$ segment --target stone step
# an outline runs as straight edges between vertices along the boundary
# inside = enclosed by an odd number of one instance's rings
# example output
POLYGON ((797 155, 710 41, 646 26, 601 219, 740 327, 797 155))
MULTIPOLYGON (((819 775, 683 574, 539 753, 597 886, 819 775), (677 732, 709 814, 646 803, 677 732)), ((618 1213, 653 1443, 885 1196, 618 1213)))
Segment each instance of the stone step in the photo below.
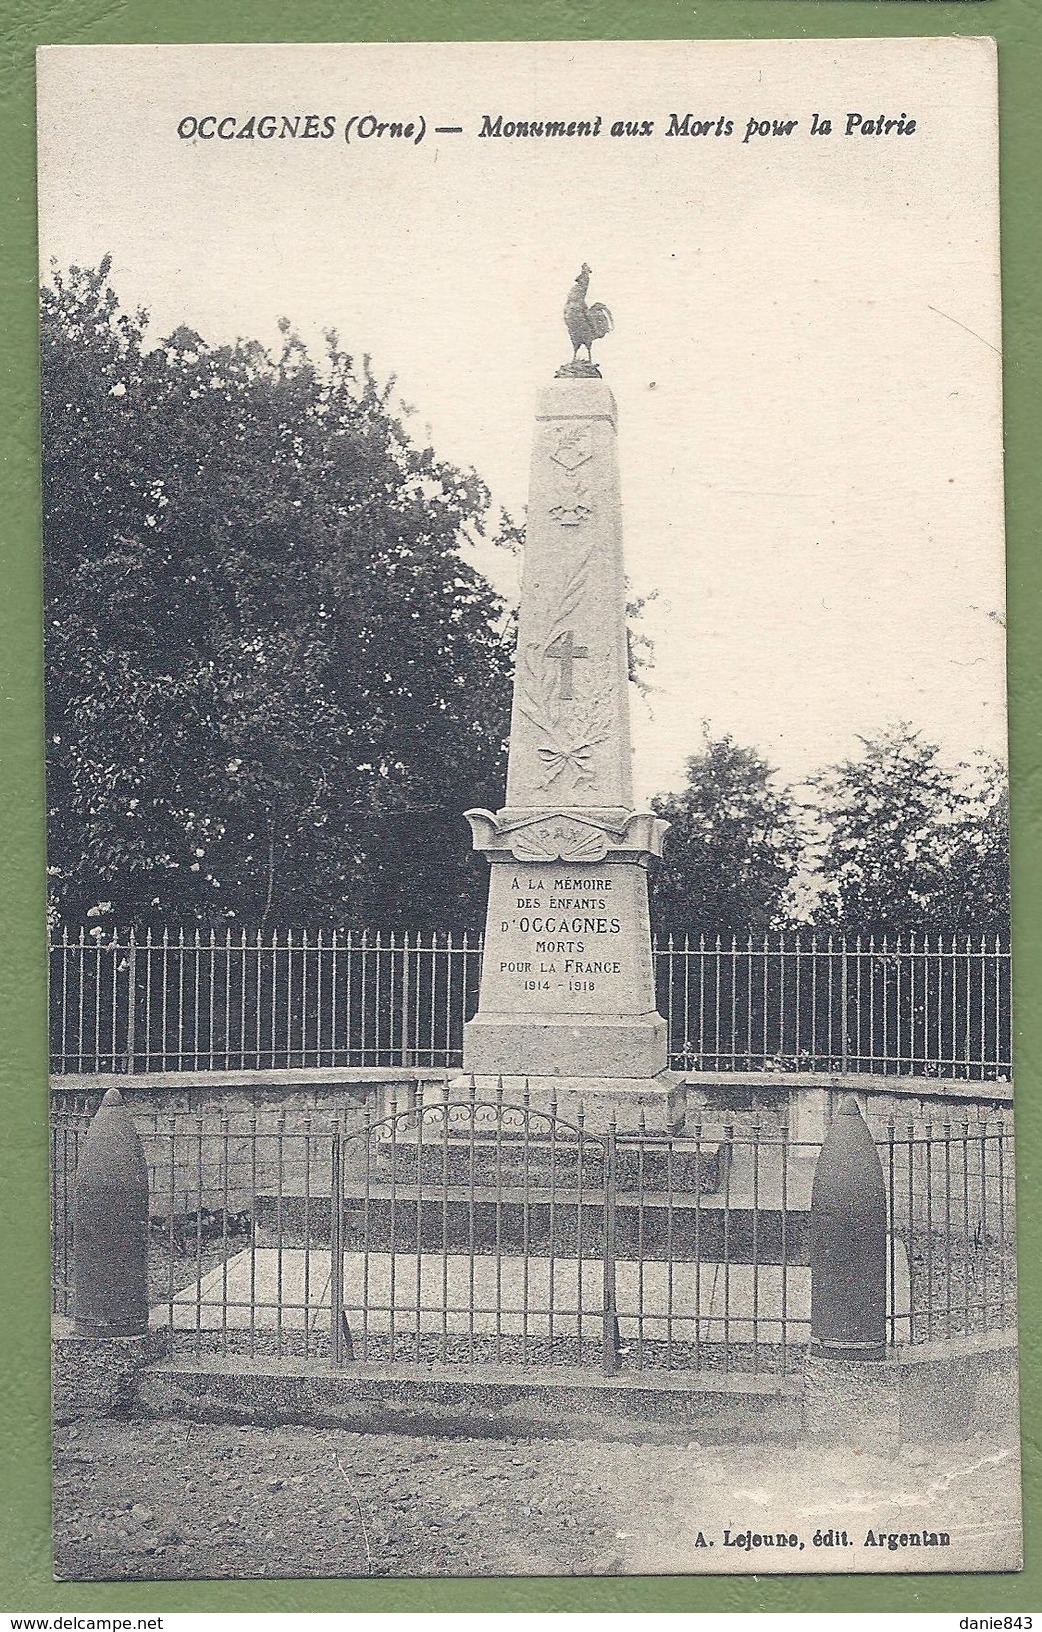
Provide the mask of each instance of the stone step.
MULTIPOLYGON (((439 1136, 427 1141, 415 1136, 375 1141, 375 1176, 381 1182, 470 1189, 521 1187, 569 1190, 604 1186, 605 1149, 599 1143, 529 1138, 525 1140, 505 1133, 498 1137, 485 1135, 439 1136)), ((616 1152, 616 1191, 621 1192, 656 1190, 711 1195, 724 1190, 731 1156, 730 1146, 720 1140, 708 1140, 697 1149, 620 1145, 616 1152)))

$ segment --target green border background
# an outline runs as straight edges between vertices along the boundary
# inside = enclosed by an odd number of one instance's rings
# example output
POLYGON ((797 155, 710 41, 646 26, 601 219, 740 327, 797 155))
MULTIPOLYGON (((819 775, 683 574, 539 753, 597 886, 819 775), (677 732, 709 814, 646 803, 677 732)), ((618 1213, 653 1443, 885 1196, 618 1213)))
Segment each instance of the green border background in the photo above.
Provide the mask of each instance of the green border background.
POLYGON ((959 1613, 1042 1610, 1042 1486, 1040 1369, 1042 1217, 1033 1186, 1042 1158, 1042 944, 1038 911, 1042 887, 1042 735, 1039 731, 1042 581, 1039 543, 1042 408, 1038 392, 1042 323, 1038 278, 1042 257, 1042 197, 1039 190, 1042 17, 1029 0, 955 4, 940 0, 617 0, 601 4, 575 0, 368 0, 349 8, 318 0, 171 0, 162 7, 153 0, 0 0, 0 105, 3 109, 0 212, 0 452, 5 490, 0 525, 0 857, 0 1081, 5 1132, 0 1160, 0 1612, 271 1610, 951 1610, 959 1613), (1026 1570, 1022 1575, 562 1580, 211 1582, 59 1585, 51 1579, 49 1513, 47 1180, 41 625, 39 545, 33 50, 42 43, 602 38, 803 37, 989 33, 998 36, 1000 53, 1010 704, 1012 777, 1021 1340, 1026 1570))

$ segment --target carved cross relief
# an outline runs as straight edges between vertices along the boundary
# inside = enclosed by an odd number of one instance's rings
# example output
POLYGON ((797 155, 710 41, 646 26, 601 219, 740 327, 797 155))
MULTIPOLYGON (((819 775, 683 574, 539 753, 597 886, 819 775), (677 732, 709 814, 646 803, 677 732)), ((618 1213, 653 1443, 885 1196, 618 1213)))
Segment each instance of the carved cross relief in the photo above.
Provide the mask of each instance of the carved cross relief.
POLYGON ((546 655, 561 662, 559 697, 564 700, 572 700, 575 694, 573 687, 574 672, 573 665, 575 660, 588 658, 588 647, 574 645, 574 630, 570 628, 560 634, 546 649, 546 655))

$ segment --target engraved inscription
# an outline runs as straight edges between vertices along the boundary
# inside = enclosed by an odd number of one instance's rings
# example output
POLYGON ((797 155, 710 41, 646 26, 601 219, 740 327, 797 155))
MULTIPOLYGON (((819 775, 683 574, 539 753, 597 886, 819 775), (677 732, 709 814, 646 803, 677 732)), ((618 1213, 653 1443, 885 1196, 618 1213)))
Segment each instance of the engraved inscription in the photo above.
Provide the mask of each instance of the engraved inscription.
POLYGON ((485 1012, 611 1016, 650 1013, 655 1005, 648 930, 645 874, 641 868, 606 858, 599 863, 536 862, 530 865, 493 866, 482 975, 482 1006, 485 1012))
MULTIPOLYGON (((527 872, 512 876, 506 912, 496 927, 507 945, 496 961, 499 976, 525 976, 518 989, 526 994, 539 991, 569 998, 619 986, 625 957, 617 937, 624 936, 623 907, 611 875, 527 872)), ((487 949, 496 957, 495 943, 487 949)))

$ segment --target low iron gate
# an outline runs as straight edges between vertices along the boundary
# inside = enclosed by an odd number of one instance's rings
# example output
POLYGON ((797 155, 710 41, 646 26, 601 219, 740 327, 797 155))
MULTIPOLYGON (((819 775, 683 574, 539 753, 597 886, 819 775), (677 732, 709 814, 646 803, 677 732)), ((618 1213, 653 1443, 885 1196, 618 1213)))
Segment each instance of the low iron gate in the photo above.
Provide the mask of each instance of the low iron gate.
POLYGON ((334 1136, 333 1175, 344 1205, 334 1211, 332 1308, 344 1308, 344 1322, 333 1327, 333 1359, 510 1360, 525 1364, 551 1353, 580 1365, 598 1357, 606 1370, 617 1370, 615 1287, 617 1192, 615 1128, 596 1133, 586 1128, 581 1110, 573 1122, 551 1108, 480 1099, 475 1092, 460 1101, 445 1097, 392 1112, 350 1136, 334 1136))
POLYGON ((626 1368, 787 1371, 809 1337, 809 1197, 816 1147, 792 1142, 783 1120, 695 1124, 686 1135, 655 1134, 645 1127, 589 1129, 580 1109, 566 1117, 559 1106, 483 1099, 472 1093, 395 1110, 335 1143, 334 1171, 344 1202, 334 1253, 333 1307, 345 1310, 331 1342, 336 1363, 383 1361, 599 1364, 607 1374, 626 1368))
MULTIPOLYGON (((474 1087, 461 1098, 421 1097, 377 1117, 356 1109, 135 1111, 150 1176, 149 1281, 154 1320, 170 1327, 175 1354, 308 1355, 337 1364, 561 1364, 617 1370, 753 1371, 784 1374, 801 1364, 809 1337, 810 1192, 817 1147, 791 1140, 782 1110, 766 1106, 666 1136, 638 1127, 589 1128, 579 1106, 481 1098, 474 1087)), ((1006 1115, 968 1115, 873 1128, 886 1182, 889 1228, 888 1340, 896 1347, 1014 1325, 1016 1298, 1012 1131, 1006 1115)), ((76 1163, 93 1107, 85 1101, 52 1118, 53 1308, 69 1314, 75 1247, 71 1203, 76 1163)))

